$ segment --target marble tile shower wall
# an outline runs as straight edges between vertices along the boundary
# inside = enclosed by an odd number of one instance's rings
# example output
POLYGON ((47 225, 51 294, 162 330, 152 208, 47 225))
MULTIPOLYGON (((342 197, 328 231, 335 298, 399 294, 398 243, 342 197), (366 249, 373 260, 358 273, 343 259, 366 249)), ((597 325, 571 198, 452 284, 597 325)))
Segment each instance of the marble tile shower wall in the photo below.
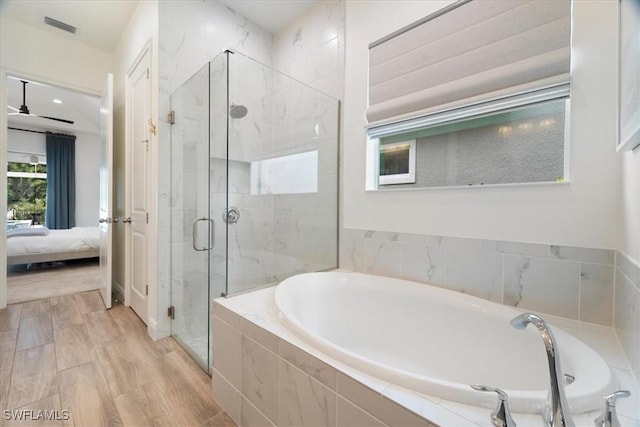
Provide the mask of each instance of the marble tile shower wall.
MULTIPOLYGON (((161 119, 158 128, 158 173, 158 313, 165 313, 171 301, 170 285, 171 247, 171 208, 175 206, 170 198, 171 182, 170 174, 161 173, 171 168, 171 132, 169 123, 162 119, 170 109, 170 95, 210 60, 227 48, 236 49, 266 64, 272 64, 272 34, 262 29, 241 15, 215 1, 199 1, 159 1, 159 49, 158 56, 159 78, 159 115, 161 119)), ((159 315, 157 321, 157 337, 169 336, 171 326, 168 317, 159 315)))
POLYGON ((274 35, 273 42, 274 50, 273 63, 275 68, 337 99, 343 99, 344 83, 345 8, 343 0, 329 0, 318 2, 313 6, 302 16, 274 35))
POLYGON ((617 252, 615 305, 614 326, 632 368, 636 381, 640 382, 640 267, 637 262, 633 261, 623 253, 617 252))
MULTIPOLYGON (((225 162, 226 144, 216 143, 216 129, 224 129, 226 125, 226 107, 212 100, 212 145, 211 191, 215 216, 225 208, 227 182, 228 178, 229 204, 240 209, 240 221, 228 227, 228 261, 227 280, 230 294, 277 282, 294 274, 337 267, 337 134, 338 106, 336 101, 270 68, 239 55, 229 57, 229 102, 248 107, 246 116, 229 122, 228 175, 225 162), (257 194, 251 187, 251 169, 254 162, 314 151, 318 153, 317 181, 318 187, 316 193, 278 194, 257 194)), ((226 81, 225 71, 212 69, 212 84, 217 87, 219 81, 226 81)), ((301 169, 289 180, 291 185, 315 172, 301 169)), ((215 254, 216 259, 224 259, 224 253, 215 254)), ((224 270, 217 271, 214 266, 215 274, 224 275, 224 270)))
POLYGON ((432 284, 499 303, 603 325, 611 326, 613 321, 615 251, 606 249, 472 239, 349 229, 345 229, 341 238, 340 267, 361 272, 393 277, 432 284))

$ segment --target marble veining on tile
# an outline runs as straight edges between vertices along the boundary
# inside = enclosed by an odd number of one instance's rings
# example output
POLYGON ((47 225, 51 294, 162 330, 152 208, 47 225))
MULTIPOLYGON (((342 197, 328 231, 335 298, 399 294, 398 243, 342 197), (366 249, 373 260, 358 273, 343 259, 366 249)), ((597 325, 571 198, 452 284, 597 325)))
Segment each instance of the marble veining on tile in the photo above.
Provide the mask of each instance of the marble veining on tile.
POLYGON ((280 425, 293 427, 302 426, 336 426, 335 416, 336 412, 336 394, 320 383, 297 369, 285 361, 281 361, 280 366, 280 425))

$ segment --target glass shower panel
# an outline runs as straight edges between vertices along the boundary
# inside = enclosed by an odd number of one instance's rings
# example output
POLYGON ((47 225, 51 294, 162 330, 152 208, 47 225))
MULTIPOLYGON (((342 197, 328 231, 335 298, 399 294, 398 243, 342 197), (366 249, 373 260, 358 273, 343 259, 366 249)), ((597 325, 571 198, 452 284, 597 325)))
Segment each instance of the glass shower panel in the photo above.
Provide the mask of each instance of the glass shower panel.
POLYGON ((227 294, 233 294, 277 283, 295 274, 337 268, 338 133, 339 102, 283 74, 240 54, 229 54, 228 71, 228 143, 227 222, 227 294))
POLYGON ((227 62, 230 52, 224 52, 210 62, 210 116, 211 120, 210 135, 210 174, 211 190, 210 197, 211 207, 210 216, 215 226, 215 244, 211 251, 210 266, 210 280, 211 298, 216 298, 226 293, 226 267, 227 245, 226 225, 223 220, 223 214, 226 210, 227 202, 227 124, 228 118, 227 111, 227 62))
POLYGON ((171 223, 171 301, 175 318, 171 322, 171 334, 206 371, 209 366, 209 249, 212 243, 209 216, 210 173, 209 154, 209 70, 208 63, 170 97, 171 108, 174 112, 175 122, 171 127, 171 194, 170 201, 171 223))

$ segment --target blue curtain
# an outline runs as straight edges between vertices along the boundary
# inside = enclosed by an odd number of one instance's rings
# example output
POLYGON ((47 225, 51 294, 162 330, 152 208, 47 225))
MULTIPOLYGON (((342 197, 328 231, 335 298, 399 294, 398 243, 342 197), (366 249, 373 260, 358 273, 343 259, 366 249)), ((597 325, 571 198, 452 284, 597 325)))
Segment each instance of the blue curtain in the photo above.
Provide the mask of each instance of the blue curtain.
POLYGON ((45 225, 51 229, 67 229, 75 227, 75 136, 71 135, 55 134, 47 131, 46 135, 47 181, 46 212, 45 225))

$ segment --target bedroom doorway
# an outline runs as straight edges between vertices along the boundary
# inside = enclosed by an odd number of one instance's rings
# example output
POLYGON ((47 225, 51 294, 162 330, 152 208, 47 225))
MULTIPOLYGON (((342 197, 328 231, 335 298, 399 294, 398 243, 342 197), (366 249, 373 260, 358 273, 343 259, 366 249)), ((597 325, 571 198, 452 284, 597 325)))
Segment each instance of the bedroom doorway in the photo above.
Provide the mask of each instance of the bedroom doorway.
MULTIPOLYGON (((0 75, 8 92, 3 100, 7 113, 4 117, 7 145, 2 148, 7 162, 5 172, 9 177, 3 198, 6 209, 5 230, 7 238, 3 242, 7 250, 4 260, 8 268, 0 294, 5 293, 9 304, 42 299, 101 288, 98 262, 99 242, 97 223, 99 178, 98 168, 99 164, 99 98, 95 95, 50 83, 38 77, 8 74, 3 69, 0 75), (58 187, 59 177, 51 178, 50 173, 63 164, 73 171, 73 179, 58 187), (56 220, 47 219, 46 205, 50 203, 57 208, 59 204, 51 200, 71 199, 66 205, 74 207, 55 214, 56 220), (72 140, 73 156, 47 145, 55 144, 59 148, 72 140), (53 187, 64 189, 54 191, 46 187, 49 182, 53 187), (59 153, 62 161, 55 158, 59 153)), ((63 173, 65 179, 71 177, 70 173, 63 173)))

